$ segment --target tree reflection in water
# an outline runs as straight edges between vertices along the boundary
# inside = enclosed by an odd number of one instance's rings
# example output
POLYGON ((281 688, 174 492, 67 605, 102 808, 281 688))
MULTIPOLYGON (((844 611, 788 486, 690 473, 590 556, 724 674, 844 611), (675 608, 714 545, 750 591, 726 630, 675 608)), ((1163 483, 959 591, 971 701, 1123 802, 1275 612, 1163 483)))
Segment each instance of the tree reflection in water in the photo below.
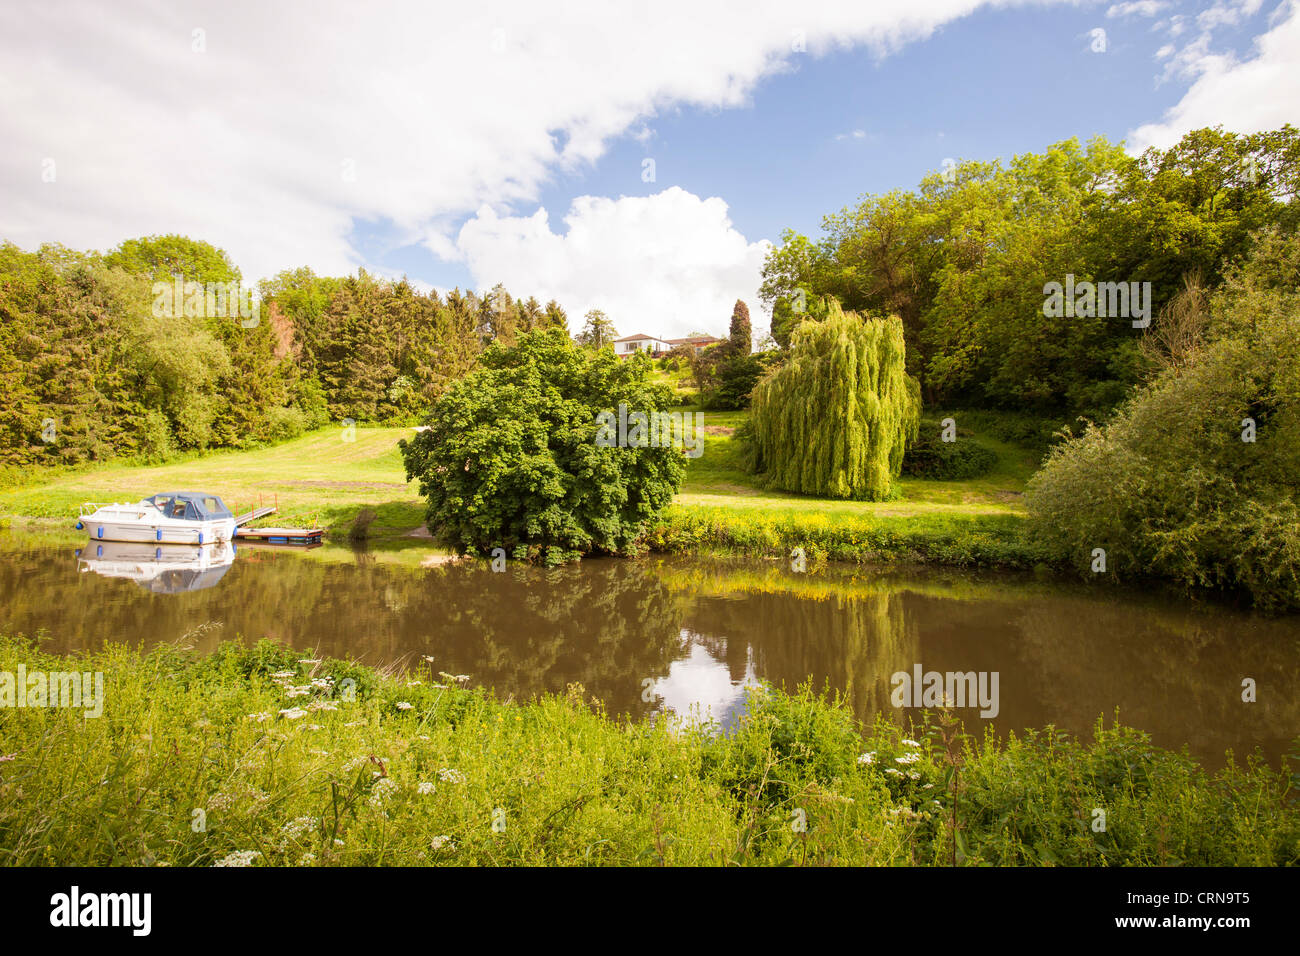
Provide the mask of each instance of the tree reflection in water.
MULTIPOLYGON (((1289 689, 1300 644, 1300 618, 1266 619, 1221 608, 1192 609, 1179 599, 998 576, 919 572, 878 574, 848 567, 795 574, 778 565, 686 559, 597 560, 555 569, 512 566, 497 574, 484 562, 424 568, 408 557, 325 548, 310 554, 244 548, 216 587, 163 595, 126 581, 78 571, 72 552, 30 536, 5 535, 0 554, 0 629, 41 636, 43 649, 66 654, 116 640, 149 645, 172 641, 207 624, 195 639, 201 653, 223 639, 270 639, 331 656, 423 668, 471 675, 473 683, 522 699, 579 683, 613 712, 641 717, 664 705, 682 714, 697 706, 725 726, 743 710, 744 688, 762 679, 791 688, 805 680, 844 693, 863 721, 883 712, 898 722, 917 714, 892 707, 890 676, 920 663, 928 671, 999 671, 1001 695, 997 732, 1052 724, 1086 736, 1099 716, 1119 710, 1123 721, 1148 731, 1161 746, 1188 748, 1208 765, 1220 764, 1228 747, 1243 755, 1260 746, 1275 763, 1300 729, 1300 703, 1289 689), (1241 702, 1241 680, 1248 676, 1258 683, 1258 703, 1241 702)), ((961 713, 969 730, 981 733, 986 723, 971 708, 961 713)))

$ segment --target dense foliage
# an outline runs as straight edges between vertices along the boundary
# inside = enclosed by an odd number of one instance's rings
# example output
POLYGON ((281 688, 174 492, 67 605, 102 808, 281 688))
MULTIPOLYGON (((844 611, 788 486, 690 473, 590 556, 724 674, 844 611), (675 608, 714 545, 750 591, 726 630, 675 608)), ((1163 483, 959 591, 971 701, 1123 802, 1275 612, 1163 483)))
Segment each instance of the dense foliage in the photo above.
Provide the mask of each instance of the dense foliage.
POLYGON ((104 257, 48 246, 29 254, 8 243, 0 248, 0 464, 23 466, 102 459, 124 454, 158 458, 180 451, 218 446, 239 447, 287 438, 312 424, 296 401, 300 378, 292 362, 286 361, 271 323, 262 322, 247 328, 238 317, 210 317, 182 308, 158 308, 152 287, 176 261, 194 269, 195 281, 223 283, 239 279, 222 253, 205 244, 164 236, 156 244, 143 240, 124 244, 121 250, 104 257))
POLYGON ((1145 373, 1136 345, 1141 333, 1127 316, 1044 315, 1044 285, 1064 281, 1151 282, 1151 316, 1181 290, 1185 275, 1199 274, 1208 288, 1216 288, 1234 260, 1250 251, 1253 232, 1270 224, 1293 230, 1300 219, 1300 133, 1290 127, 1242 136, 1213 128, 1193 131, 1167 150, 1152 148, 1135 159, 1101 138, 1084 147, 1073 140, 1002 162, 961 162, 923 179, 918 189, 873 196, 826 219, 820 242, 789 232, 765 263, 762 295, 774 307, 772 337, 783 346, 801 317, 819 317, 820 296, 835 296, 846 309, 900 316, 908 343, 908 371, 920 379, 927 402, 1011 408, 1047 415, 1105 415, 1145 373))
POLYGON ((287 271, 244 292, 250 315, 225 307, 213 310, 204 292, 212 286, 238 287, 242 276, 224 251, 188 237, 170 235, 128 240, 106 254, 84 253, 49 244, 30 254, 9 243, 0 248, 0 466, 26 466, 126 457, 159 460, 181 452, 253 447, 290 438, 330 421, 411 422, 453 381, 469 370, 485 343, 512 342, 518 334, 536 329, 568 327, 559 304, 515 299, 500 285, 487 294, 418 292, 408 282, 379 279, 361 270, 355 277, 319 277, 307 268, 287 271))
POLYGON ((788 361, 753 388, 752 431, 756 467, 776 487, 798 493, 837 498, 882 500, 892 493, 907 443, 915 438, 919 414, 917 383, 905 371, 903 328, 899 318, 864 318, 835 309, 824 322, 805 322, 794 331, 788 361))
POLYGON ((631 423, 615 443, 601 443, 598 417, 602 412, 653 415, 670 408, 672 397, 669 388, 649 382, 650 361, 642 356, 620 361, 611 350, 579 347, 559 330, 523 334, 514 347, 491 346, 481 357, 481 367, 451 386, 433 405, 426 430, 401 445, 409 478, 419 478, 421 494, 428 496, 427 526, 459 549, 488 555, 497 547, 516 558, 554 563, 593 553, 627 553, 633 549, 648 520, 672 499, 685 473, 683 450, 642 433, 638 444, 631 423))
MULTIPOLYGON (((1093 567, 1095 549, 1105 550, 1108 573, 1124 576, 1159 575, 1192 585, 1245 590, 1262 606, 1300 608, 1300 240, 1271 233, 1263 236, 1251 260, 1230 273, 1197 335, 1183 338, 1197 344, 1175 357, 1104 426, 1089 426, 1082 435, 1056 448, 1030 484, 1028 499, 1041 540, 1083 569, 1093 567)), ((1177 300, 1152 327, 1152 337, 1159 340, 1163 319, 1187 312, 1177 300)))
POLYGON ((916 439, 905 451, 901 472, 911 477, 941 480, 959 480, 979 477, 989 472, 997 464, 997 455, 991 450, 973 441, 959 432, 954 441, 943 441, 943 425, 939 419, 922 419, 919 425, 916 439))

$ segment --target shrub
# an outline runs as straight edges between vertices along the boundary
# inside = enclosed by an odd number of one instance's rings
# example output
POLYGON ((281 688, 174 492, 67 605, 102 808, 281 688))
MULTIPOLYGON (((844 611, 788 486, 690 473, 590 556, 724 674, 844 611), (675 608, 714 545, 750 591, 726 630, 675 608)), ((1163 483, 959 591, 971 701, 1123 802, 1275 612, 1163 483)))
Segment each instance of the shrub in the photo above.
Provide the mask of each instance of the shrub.
POLYGON ((1300 473, 1300 312, 1290 305, 1260 314, 1247 326, 1223 316, 1218 326, 1226 332, 1200 349, 1183 367, 1169 367, 1140 390, 1105 427, 1089 426, 1082 435, 1056 447, 1028 487, 1027 500, 1041 540, 1082 569, 1092 566, 1094 548, 1105 549, 1108 571, 1120 574, 1165 576, 1186 585, 1245 590, 1263 608, 1300 607, 1300 510, 1296 496, 1300 473))
POLYGON ((409 478, 419 478, 421 493, 428 497, 428 529, 461 550, 486 554, 499 547, 518 559, 554 564, 593 553, 630 553, 646 522, 671 500, 685 475, 682 451, 661 442, 655 448, 632 416, 641 413, 652 418, 672 405, 670 389, 647 382, 651 362, 640 356, 622 362, 609 350, 585 350, 573 344, 561 329, 523 334, 513 347, 492 346, 481 358, 481 367, 456 383, 435 402, 425 431, 400 444, 409 478), (626 433, 615 438, 602 429, 597 416, 606 411, 622 422, 620 407, 626 407, 626 433))
POLYGON ((905 452, 901 473, 914 477, 947 480, 969 479, 985 475, 997 464, 997 455, 991 450, 959 435, 957 441, 948 442, 942 441, 942 423, 934 419, 921 419, 917 439, 905 452))

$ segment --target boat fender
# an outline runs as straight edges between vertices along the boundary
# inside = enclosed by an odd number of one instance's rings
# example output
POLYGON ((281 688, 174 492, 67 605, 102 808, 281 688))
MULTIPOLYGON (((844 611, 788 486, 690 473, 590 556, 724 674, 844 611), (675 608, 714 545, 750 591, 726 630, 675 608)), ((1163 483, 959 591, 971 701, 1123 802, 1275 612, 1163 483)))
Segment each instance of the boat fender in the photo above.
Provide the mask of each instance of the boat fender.
POLYGON ((77 530, 83 530, 85 526, 82 521, 78 521, 74 528, 77 530))
POLYGON ((97 530, 97 537, 101 539, 103 538, 103 529, 101 525, 97 530))
POLYGON ((97 547, 96 551, 97 557, 103 557, 103 549, 102 544, 96 546, 97 547))
POLYGON ((203 532, 199 530, 198 535, 198 542, 201 546, 204 543, 203 532))
POLYGON ((156 540, 161 542, 162 538, 162 529, 160 528, 156 530, 156 540))
POLYGON ((161 560, 162 556, 162 550, 160 547, 156 547, 155 552, 155 560, 161 560))

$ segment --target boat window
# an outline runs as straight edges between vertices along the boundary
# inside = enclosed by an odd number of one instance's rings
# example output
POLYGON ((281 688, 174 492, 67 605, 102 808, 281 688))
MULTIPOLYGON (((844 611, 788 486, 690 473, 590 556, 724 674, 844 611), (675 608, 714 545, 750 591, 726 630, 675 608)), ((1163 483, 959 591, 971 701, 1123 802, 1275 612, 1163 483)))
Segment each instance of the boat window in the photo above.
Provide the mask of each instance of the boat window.
POLYGON ((155 506, 156 507, 165 514, 167 515, 172 499, 168 497, 158 498, 152 499, 155 506))
POLYGON ((223 510, 222 504, 217 497, 205 497, 203 501, 204 508, 210 513, 215 513, 223 510))
POLYGON ((171 513, 174 518, 184 518, 186 511, 186 502, 178 500, 173 505, 171 513))

